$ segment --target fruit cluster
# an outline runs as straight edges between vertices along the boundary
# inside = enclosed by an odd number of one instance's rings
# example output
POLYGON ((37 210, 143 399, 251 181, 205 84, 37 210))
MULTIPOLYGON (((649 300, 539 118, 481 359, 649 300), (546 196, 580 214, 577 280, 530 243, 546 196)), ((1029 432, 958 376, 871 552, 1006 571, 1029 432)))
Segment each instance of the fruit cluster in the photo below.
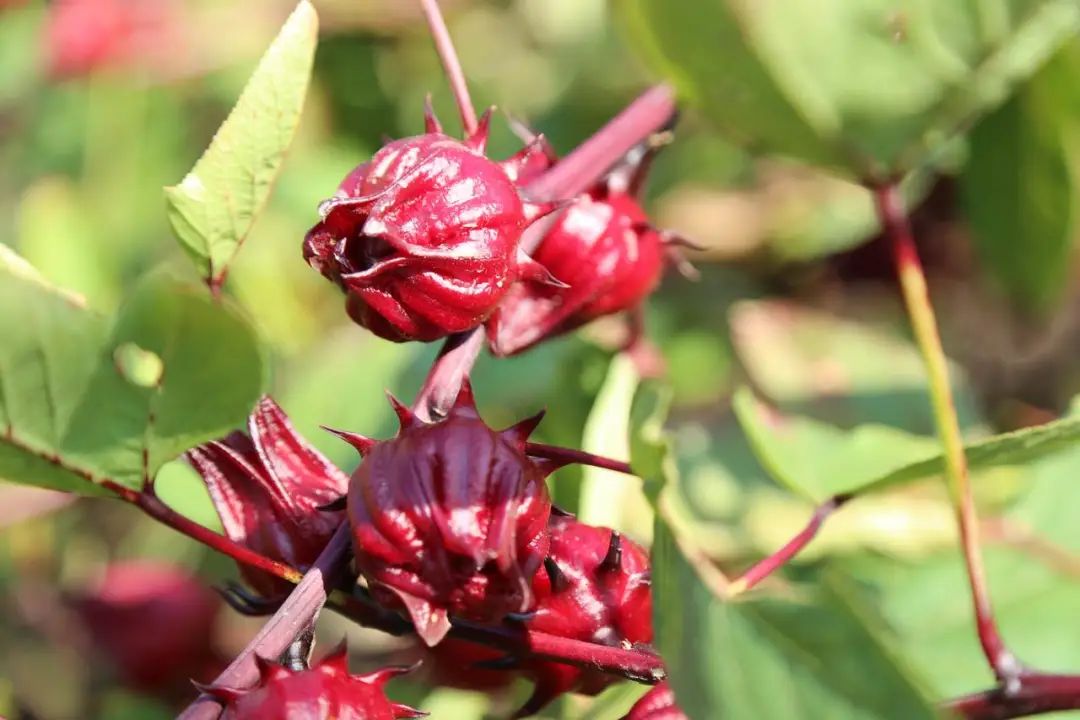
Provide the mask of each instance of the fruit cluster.
MULTIPOLYGON (((526 676, 535 689, 517 716, 532 715, 564 692, 597 693, 618 677, 521 650, 498 649, 453 631, 457 628, 513 629, 608 648, 645 648, 652 640, 650 574, 648 552, 615 531, 582 523, 552 505, 545 477, 579 456, 570 451, 540 452, 528 441, 543 413, 501 430, 491 429, 479 415, 468 378, 459 375, 455 402, 430 420, 390 397, 400 425, 396 436, 380 441, 349 431, 331 430, 359 452, 363 460, 349 478, 298 435, 279 406, 265 397, 252 414, 248 430, 191 450, 187 458, 204 478, 229 539, 302 571, 310 566, 343 520, 350 525, 359 592, 365 600, 405 622, 418 638, 428 678, 437 684, 491 690, 526 676)), ((657 286, 672 249, 671 236, 652 227, 638 199, 652 156, 662 143, 648 137, 586 192, 538 199, 532 190, 560 161, 543 136, 526 133, 523 150, 504 161, 485 155, 491 111, 463 141, 448 136, 428 105, 424 134, 389 142, 345 177, 333 197, 319 206, 320 219, 303 240, 306 263, 343 290, 348 317, 381 338, 397 342, 435 340, 483 330, 492 355, 513 355, 604 316, 637 311, 657 286)), ((342 650, 313 669, 291 670, 263 662, 261 684, 250 692, 214 686, 208 690, 227 702, 226 718, 277 717, 283 703, 322 703, 305 717, 413 718, 414 711, 388 703, 380 691, 387 673, 350 677, 342 650)), ((262 571, 240 568, 261 602, 270 604, 288 591, 287 583, 262 571)), ((657 717, 652 693, 631 717, 657 717)))

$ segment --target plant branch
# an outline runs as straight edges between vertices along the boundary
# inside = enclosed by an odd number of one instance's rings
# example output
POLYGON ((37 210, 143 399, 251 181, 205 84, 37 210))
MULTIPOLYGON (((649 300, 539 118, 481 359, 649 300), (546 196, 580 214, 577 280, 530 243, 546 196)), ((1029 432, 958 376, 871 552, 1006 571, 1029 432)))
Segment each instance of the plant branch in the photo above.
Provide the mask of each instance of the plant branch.
POLYGON ((981 552, 977 514, 971 489, 960 429, 949 380, 947 362, 942 346, 935 316, 928 294, 926 281, 901 193, 895 181, 873 187, 877 212, 885 235, 891 243, 900 286, 915 337, 926 367, 932 406, 939 437, 944 449, 946 475, 960 531, 962 548, 973 602, 978 634, 982 650, 996 677, 1006 688, 1015 683, 1023 668, 1004 644, 996 623, 988 590, 981 552))
POLYGON ((149 486, 142 491, 136 491, 109 480, 100 481, 100 485, 112 491, 118 498, 136 506, 153 519, 241 563, 268 573, 296 584, 303 577, 301 573, 287 564, 273 560, 250 549, 185 517, 162 502, 149 486))
MULTIPOLYGON (((214 681, 214 685, 238 688, 250 687, 258 683, 259 673, 255 658, 278 658, 295 640, 298 635, 312 627, 331 590, 337 585, 347 559, 350 540, 348 523, 342 523, 308 572, 303 577, 286 600, 250 643, 214 681)), ((179 720, 212 720, 220 715, 221 709, 218 701, 210 696, 202 694, 179 716, 179 720)))
POLYGON ((854 496, 842 493, 831 498, 817 508, 805 527, 782 547, 774 553, 759 562, 730 584, 728 589, 729 595, 735 595, 751 589, 784 565, 809 544, 817 534, 827 518, 854 496))
POLYGON ((476 132, 478 125, 475 111, 460 62, 440 9, 437 0, 419 0, 440 60, 458 107, 465 135, 470 136, 476 132))
POLYGON ((1080 675, 1021 674, 1017 679, 1017 687, 1011 691, 1000 687, 958 698, 944 703, 944 708, 967 720, 1003 720, 1060 711, 1080 709, 1080 675))

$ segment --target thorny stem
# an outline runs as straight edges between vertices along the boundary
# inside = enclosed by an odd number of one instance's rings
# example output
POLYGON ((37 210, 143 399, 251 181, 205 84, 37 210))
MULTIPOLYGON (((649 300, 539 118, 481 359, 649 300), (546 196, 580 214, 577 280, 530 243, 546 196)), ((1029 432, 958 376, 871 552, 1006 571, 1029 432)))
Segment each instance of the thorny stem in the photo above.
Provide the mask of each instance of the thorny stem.
POLYGON ((873 187, 877 211, 885 235, 891 243, 900 286, 916 340, 926 367, 932 406, 939 437, 944 449, 946 474, 961 536, 961 543, 971 590, 978 634, 983 652, 997 679, 1007 688, 1016 684, 1023 667, 1004 644, 996 624, 987 585, 980 547, 979 527, 957 415, 949 381, 947 364, 925 278, 900 190, 895 181, 873 187))
POLYGON ((466 136, 472 136, 477 131, 477 118, 460 62, 440 9, 437 0, 421 0, 421 5, 439 57, 457 104, 466 136))
POLYGON ((266 572, 293 583, 299 582, 302 574, 287 564, 275 561, 197 523, 178 513, 161 501, 150 486, 141 491, 136 491, 109 480, 103 480, 100 484, 115 494, 118 498, 138 507, 149 516, 167 526, 241 563, 266 572))
POLYGON ((831 498, 817 508, 805 527, 782 547, 774 553, 759 562, 728 586, 729 595, 736 595, 751 589, 789 561, 799 552, 806 547, 817 534, 827 518, 854 496, 843 494, 831 498))

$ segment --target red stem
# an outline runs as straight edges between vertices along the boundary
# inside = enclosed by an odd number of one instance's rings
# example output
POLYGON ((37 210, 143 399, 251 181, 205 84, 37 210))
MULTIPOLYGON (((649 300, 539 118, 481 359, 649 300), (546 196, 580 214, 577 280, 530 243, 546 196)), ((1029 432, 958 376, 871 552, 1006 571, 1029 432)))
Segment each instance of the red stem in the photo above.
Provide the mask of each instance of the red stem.
POLYGON ((451 636, 504 650, 513 657, 542 659, 591 669, 615 675, 638 682, 651 684, 664 680, 665 674, 662 659, 650 649, 610 646, 553 635, 520 627, 486 627, 460 621, 455 621, 451 636))
POLYGON ((526 444, 526 451, 528 455, 555 461, 562 464, 582 464, 631 475, 635 475, 629 463, 593 454, 586 451, 530 442, 526 444))
POLYGON ((970 720, 1003 720, 1052 712, 1080 709, 1080 676, 1040 674, 1023 674, 1018 677, 1018 687, 1010 691, 999 687, 952 700, 944 704, 945 708, 960 717, 970 720))
POLYGON ((891 243, 899 282, 917 343, 923 356, 938 433, 944 449, 945 466, 960 533, 961 545, 971 593, 979 640, 988 663, 1003 687, 1013 686, 1024 668, 1007 648, 1000 634, 994 616, 981 555, 978 518, 971 488, 957 415, 949 381, 947 364, 910 222, 899 186, 894 181, 873 187, 877 212, 885 235, 891 243))
MULTIPOLYGON (((348 523, 342 523, 315 562, 279 609, 247 646, 214 681, 213 685, 237 688, 251 687, 259 681, 259 673, 255 657, 278 658, 300 634, 313 625, 332 588, 336 586, 347 561, 350 538, 348 523)), ((221 710, 218 700, 203 693, 178 718, 182 720, 213 720, 219 717, 221 710)))
POLYGON ((273 560, 199 524, 176 512, 161 501, 150 487, 140 492, 118 484, 110 480, 104 480, 99 483, 114 493, 121 499, 138 507, 149 516, 183 534, 241 563, 294 583, 298 582, 303 575, 287 564, 273 560))
POLYGON ((736 593, 743 592, 754 587, 786 563, 809 544, 817 534, 827 518, 853 496, 844 494, 835 496, 818 507, 805 527, 782 547, 774 553, 759 562, 731 584, 729 592, 736 593))
POLYGON ((420 0, 423 11, 439 57, 456 101, 459 111, 466 137, 474 135, 478 127, 477 118, 460 62, 438 4, 437 0, 420 0))

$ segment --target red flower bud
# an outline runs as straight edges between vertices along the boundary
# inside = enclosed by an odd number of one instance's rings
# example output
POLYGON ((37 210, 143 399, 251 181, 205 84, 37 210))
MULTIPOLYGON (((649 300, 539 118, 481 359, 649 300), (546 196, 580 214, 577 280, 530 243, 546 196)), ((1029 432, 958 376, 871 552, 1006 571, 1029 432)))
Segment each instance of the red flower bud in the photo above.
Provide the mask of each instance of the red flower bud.
POLYGON ((347 309, 352 319, 384 339, 429 341, 476 327, 489 316, 512 285, 522 278, 551 281, 547 272, 517 248, 524 227, 554 207, 523 202, 509 174, 531 165, 534 154, 528 149, 503 165, 484 157, 490 112, 483 117, 479 130, 463 142, 445 135, 428 107, 426 134, 390 142, 345 178, 335 196, 320 207, 321 220, 306 236, 303 255, 310 265, 347 292, 347 309))
MULTIPOLYGON (((249 436, 239 431, 188 451, 185 456, 204 479, 226 534, 229 538, 272 559, 285 562, 299 569, 306 569, 314 561, 344 517, 342 512, 328 512, 319 508, 341 497, 347 490, 348 477, 302 438, 295 430, 281 408, 269 396, 263 396, 249 418, 249 436)), ((290 592, 292 584, 264 572, 240 564, 241 573, 251 586, 266 597, 274 597, 290 592)))
POLYGON ((686 716, 676 704, 674 694, 669 684, 665 681, 660 683, 651 689, 637 701, 623 720, 688 720, 686 716))
POLYGON ((221 605, 220 598, 187 572, 171 565, 146 561, 133 561, 110 564, 96 588, 71 598, 70 602, 92 641, 95 651, 101 651, 112 664, 125 684, 142 692, 169 694, 189 688, 188 679, 193 676, 203 676, 225 662, 213 651, 212 640, 216 617, 221 605))
MULTIPOLYGON (((641 547, 610 529, 590 526, 570 517, 552 516, 549 522, 550 550, 543 569, 534 576, 533 588, 537 601, 535 616, 527 622, 529 629, 599 644, 630 646, 652 642, 650 571, 648 555, 641 547)), ((535 680, 534 692, 518 717, 535 713, 560 694, 572 691, 594 695, 615 680, 613 676, 555 662, 531 662, 524 667, 535 680)))
POLYGON ((48 74, 53 78, 81 77, 106 69, 138 67, 142 71, 162 71, 175 64, 177 56, 183 54, 183 44, 180 29, 182 7, 173 0, 134 1, 130 0, 59 0, 48 5, 48 15, 43 42, 48 74))
POLYGON ((549 467, 542 461, 530 459, 525 452, 525 440, 541 417, 532 418, 499 433, 489 428, 478 416, 469 385, 466 381, 448 417, 435 423, 424 423, 392 398, 402 424, 399 434, 383 443, 348 433, 338 433, 365 456, 351 480, 347 503, 358 567, 368 581, 376 598, 389 605, 404 605, 420 637, 429 645, 437 644, 449 630, 449 614, 480 622, 499 621, 508 613, 529 610, 533 601, 529 581, 541 564, 547 551, 546 525, 551 505, 544 478, 549 467))
POLYGON ((344 643, 312 669, 294 671, 272 662, 259 659, 260 682, 255 688, 247 690, 213 686, 201 688, 226 704, 221 720, 378 720, 421 717, 427 714, 404 705, 392 703, 384 694, 383 687, 392 677, 407 672, 408 668, 389 668, 358 676, 349 674, 346 649, 344 643))
MULTIPOLYGON (((488 322, 489 345, 494 354, 504 356, 518 353, 547 338, 573 330, 599 317, 637 308, 658 286, 665 264, 665 256, 670 253, 668 235, 654 229, 635 197, 642 184, 655 148, 648 147, 631 156, 603 182, 580 196, 559 218, 542 240, 532 257, 566 286, 520 284, 513 287, 488 322)), ((526 166, 526 172, 539 173, 554 157, 548 149, 542 157, 526 166)))

